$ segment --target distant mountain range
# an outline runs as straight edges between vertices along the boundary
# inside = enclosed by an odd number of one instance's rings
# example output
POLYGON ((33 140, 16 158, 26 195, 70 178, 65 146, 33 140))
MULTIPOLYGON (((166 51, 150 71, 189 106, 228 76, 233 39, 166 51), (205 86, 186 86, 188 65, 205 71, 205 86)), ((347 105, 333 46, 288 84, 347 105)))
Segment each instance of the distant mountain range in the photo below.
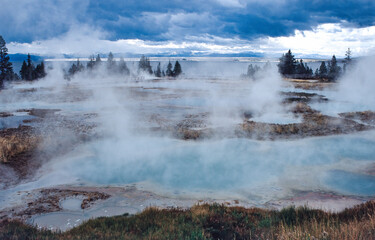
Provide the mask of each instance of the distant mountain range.
MULTIPOLYGON (((16 53, 18 54, 8 54, 10 58, 10 61, 13 62, 22 62, 27 60, 27 56, 29 56, 26 54, 22 54, 16 53)), ((35 55, 30 55, 31 56, 31 60, 34 62, 39 62, 46 58, 41 56, 35 55)))
MULTIPOLYGON (((227 54, 213 53, 209 54, 199 53, 184 52, 180 52, 175 54, 168 53, 150 54, 118 53, 113 53, 114 57, 117 58, 123 57, 126 58, 139 58, 143 55, 154 58, 159 58, 157 57, 166 58, 192 58, 190 57, 197 58, 211 58, 209 57, 218 58, 222 57, 225 58, 239 58, 243 57, 252 58, 261 58, 278 59, 282 54, 277 54, 267 55, 260 53, 248 52, 227 54)), ((324 60, 328 60, 332 57, 328 56, 323 56, 318 54, 314 54, 304 55, 296 54, 297 59, 303 58, 304 59, 324 60)), ((11 63, 22 62, 27 59, 27 54, 22 54, 18 53, 16 54, 9 54, 11 63)), ((91 55, 84 55, 64 54, 57 57, 59 59, 66 59, 89 58, 91 55)), ((32 61, 36 63, 42 61, 46 59, 55 59, 57 56, 40 56, 35 54, 30 56, 32 61)), ((105 59, 108 55, 108 53, 99 53, 101 57, 105 59)), ((96 56, 98 53, 94 53, 96 54, 91 54, 96 56)))

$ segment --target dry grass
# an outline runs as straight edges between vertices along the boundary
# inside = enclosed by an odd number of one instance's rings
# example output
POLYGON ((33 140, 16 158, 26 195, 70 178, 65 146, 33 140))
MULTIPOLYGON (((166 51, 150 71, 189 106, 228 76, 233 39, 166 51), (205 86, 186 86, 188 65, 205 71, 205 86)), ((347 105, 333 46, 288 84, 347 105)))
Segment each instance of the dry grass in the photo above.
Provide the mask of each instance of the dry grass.
POLYGON ((368 124, 370 124, 374 125, 375 123, 375 112, 369 111, 363 111, 361 112, 356 112, 340 113, 339 115, 342 117, 349 119, 360 120, 368 124))
POLYGON ((13 158, 20 154, 21 154, 27 151, 31 151, 37 147, 40 140, 39 138, 35 136, 31 136, 27 134, 11 134, 13 135, 0 136, 0 163, 5 163, 9 162, 13 158))
POLYGON ((279 229, 279 239, 338 239, 342 240, 363 239, 375 239, 375 216, 373 215, 367 219, 363 220, 359 220, 355 219, 347 223, 342 223, 332 222, 324 223, 318 222, 315 218, 310 222, 306 222, 302 224, 295 226, 288 226, 284 224, 280 224, 279 229))
POLYGON ((310 239, 318 239, 322 240, 335 239, 365 239, 375 239, 375 200, 338 213, 331 213, 318 210, 312 210, 305 207, 299 208, 290 207, 279 211, 274 211, 256 208, 231 207, 215 204, 210 205, 206 204, 194 206, 189 210, 175 209, 167 209, 149 208, 139 214, 131 216, 127 215, 91 220, 65 233, 55 233, 45 230, 38 231, 33 227, 25 225, 19 222, 3 222, 0 226, 0 239, 133 239, 276 239, 310 239))

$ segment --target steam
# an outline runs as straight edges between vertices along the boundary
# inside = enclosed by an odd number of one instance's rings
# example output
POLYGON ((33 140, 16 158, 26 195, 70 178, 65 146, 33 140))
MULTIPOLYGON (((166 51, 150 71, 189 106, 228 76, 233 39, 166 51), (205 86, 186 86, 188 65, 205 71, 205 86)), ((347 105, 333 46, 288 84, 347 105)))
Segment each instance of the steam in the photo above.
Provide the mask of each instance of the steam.
POLYGON ((353 104, 361 109, 368 110, 375 110, 375 96, 373 93, 373 89, 375 89, 375 72, 374 68, 375 64, 375 57, 374 56, 370 57, 367 57, 360 60, 353 66, 349 66, 347 72, 348 72, 343 78, 339 80, 339 88, 337 94, 337 99, 345 102, 349 102, 353 104))
POLYGON ((281 98, 280 93, 282 86, 282 80, 280 75, 275 67, 258 73, 257 80, 253 84, 250 91, 248 100, 250 105, 250 110, 254 112, 257 117, 264 116, 268 116, 282 112, 283 110, 281 106, 281 98))
MULTIPOLYGON (((95 74, 83 72, 75 75, 68 83, 62 76, 61 67, 55 66, 46 79, 30 84, 14 85, 18 88, 36 88, 29 98, 30 102, 19 102, 25 95, 13 90, 19 96, 13 99, 15 106, 26 108, 33 106, 63 109, 59 114, 80 120, 77 116, 84 113, 93 113, 98 114, 88 120, 98 125, 92 138, 88 141, 79 143, 64 155, 56 157, 44 165, 38 180, 28 186, 32 188, 68 183, 96 185, 137 184, 157 192, 180 193, 184 192, 189 196, 207 196, 207 191, 217 194, 221 192, 224 199, 233 194, 247 200, 261 203, 292 194, 293 190, 313 191, 318 190, 335 191, 335 185, 328 186, 325 182, 326 178, 335 179, 334 170, 349 171, 353 172, 353 165, 359 173, 371 163, 371 159, 375 154, 373 147, 375 140, 374 131, 363 134, 306 139, 295 141, 260 141, 223 137, 192 141, 179 140, 167 134, 156 133, 151 130, 150 115, 158 114, 168 122, 175 124, 185 119, 186 115, 207 113, 206 125, 211 128, 233 128, 243 121, 243 113, 249 111, 253 115, 252 119, 274 122, 280 121, 280 115, 287 113, 281 103, 282 78, 273 67, 254 80, 240 79, 237 70, 231 74, 235 77, 209 78, 190 78, 187 71, 185 76, 178 79, 162 79, 125 77, 120 75, 109 75, 105 68, 99 68, 95 74)), ((339 92, 348 91, 347 80, 343 80, 339 92)), ((357 88, 361 94, 369 94, 366 89, 357 88)), ((373 84, 369 77, 363 84, 373 84)), ((60 131, 64 131, 64 126, 60 126, 60 131)), ((374 103, 371 96, 369 103, 374 103)), ((346 193, 344 188, 340 193, 346 193)))
POLYGON ((375 74, 374 66, 375 62, 375 57, 365 57, 358 60, 349 65, 343 76, 338 79, 336 84, 330 89, 323 90, 320 94, 324 95, 330 100, 324 104, 316 103, 311 105, 313 108, 318 110, 327 115, 331 115, 335 116, 339 113, 362 111, 369 111, 367 110, 375 111, 375 96, 372 92, 375 86, 374 76, 375 74))

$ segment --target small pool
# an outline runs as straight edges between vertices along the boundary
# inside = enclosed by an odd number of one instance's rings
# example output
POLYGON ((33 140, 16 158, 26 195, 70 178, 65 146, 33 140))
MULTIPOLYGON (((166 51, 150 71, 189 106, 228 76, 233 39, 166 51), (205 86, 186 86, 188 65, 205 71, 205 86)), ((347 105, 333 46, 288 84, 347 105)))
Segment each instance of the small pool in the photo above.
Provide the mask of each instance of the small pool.
POLYGON ((26 115, 20 114, 22 115, 17 115, 6 117, 0 117, 0 129, 12 128, 16 128, 21 125, 29 125, 24 123, 24 120, 31 120, 35 118, 34 116, 26 115))

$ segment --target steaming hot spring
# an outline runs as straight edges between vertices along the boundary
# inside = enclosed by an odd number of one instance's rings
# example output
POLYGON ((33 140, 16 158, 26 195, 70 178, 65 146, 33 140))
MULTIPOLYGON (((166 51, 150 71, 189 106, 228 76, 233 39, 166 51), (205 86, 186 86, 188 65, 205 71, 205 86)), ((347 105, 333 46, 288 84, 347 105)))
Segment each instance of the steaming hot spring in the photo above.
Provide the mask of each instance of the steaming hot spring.
POLYGON ((355 74, 343 77, 338 83, 315 86, 312 82, 303 83, 282 79, 274 68, 253 80, 239 78, 224 64, 220 65, 221 72, 209 76, 189 74, 189 62, 183 62, 182 67, 187 71, 184 76, 176 79, 157 79, 145 76, 141 78, 83 74, 78 74, 67 82, 57 70, 44 79, 33 83, 21 82, 10 85, 0 92, 1 165, 0 170, 0 219, 4 214, 17 218, 27 218, 30 223, 64 230, 92 217, 138 212, 149 206, 172 206, 187 207, 199 202, 225 202, 235 205, 280 208, 287 205, 305 205, 336 211, 375 198, 375 100, 370 90, 375 86, 370 76, 360 69, 360 84, 355 74))

